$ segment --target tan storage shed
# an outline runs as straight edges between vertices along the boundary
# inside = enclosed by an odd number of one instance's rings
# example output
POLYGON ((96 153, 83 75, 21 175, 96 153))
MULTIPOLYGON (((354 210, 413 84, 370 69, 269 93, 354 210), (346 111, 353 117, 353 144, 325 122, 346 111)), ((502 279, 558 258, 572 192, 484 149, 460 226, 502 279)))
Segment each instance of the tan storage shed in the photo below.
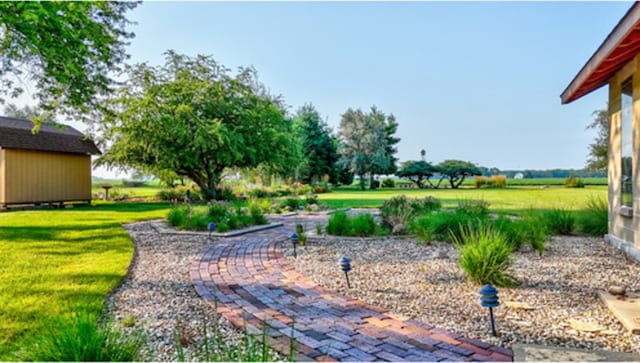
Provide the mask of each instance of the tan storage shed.
POLYGON ((44 124, 38 133, 32 134, 33 123, 29 121, 5 117, 0 117, 0 208, 4 209, 11 205, 50 204, 77 201, 91 202, 91 155, 100 153, 94 142, 87 138, 80 131, 68 126, 62 129, 44 124))

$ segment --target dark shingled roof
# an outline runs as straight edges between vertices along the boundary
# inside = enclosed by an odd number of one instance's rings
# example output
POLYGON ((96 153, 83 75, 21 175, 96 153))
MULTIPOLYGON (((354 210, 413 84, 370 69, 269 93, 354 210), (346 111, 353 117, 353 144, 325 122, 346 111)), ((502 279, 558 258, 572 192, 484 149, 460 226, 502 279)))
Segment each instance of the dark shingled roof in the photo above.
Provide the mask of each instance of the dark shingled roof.
POLYGON ((34 125, 31 121, 0 116, 0 148, 46 151, 86 154, 99 154, 101 153, 92 140, 88 139, 79 131, 69 126, 62 128, 43 124, 38 133, 34 134, 32 132, 34 125))

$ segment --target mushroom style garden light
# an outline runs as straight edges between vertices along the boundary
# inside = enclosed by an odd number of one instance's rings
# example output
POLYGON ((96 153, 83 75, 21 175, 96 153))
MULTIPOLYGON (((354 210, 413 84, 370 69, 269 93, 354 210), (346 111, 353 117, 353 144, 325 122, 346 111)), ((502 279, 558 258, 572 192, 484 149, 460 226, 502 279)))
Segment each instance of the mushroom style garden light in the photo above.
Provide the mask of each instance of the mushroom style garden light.
POLYGON ((340 261, 340 263, 342 271, 344 271, 348 288, 350 288, 350 281, 349 283, 348 273, 351 269, 350 260, 346 257, 343 256, 340 261))
POLYGON ((294 256, 294 258, 297 258, 297 254, 296 250, 297 246, 299 243, 299 239, 298 234, 294 233, 290 236, 290 237, 293 248, 294 256))
POLYGON ((216 227, 216 223, 215 222, 211 222, 208 224, 209 238, 210 239, 211 239, 211 235, 213 231, 214 231, 216 227))
POLYGON ((499 306, 498 292, 491 284, 487 284, 480 290, 481 298, 481 306, 489 308, 491 325, 492 330, 492 334, 494 337, 497 336, 492 309, 495 307, 499 306))

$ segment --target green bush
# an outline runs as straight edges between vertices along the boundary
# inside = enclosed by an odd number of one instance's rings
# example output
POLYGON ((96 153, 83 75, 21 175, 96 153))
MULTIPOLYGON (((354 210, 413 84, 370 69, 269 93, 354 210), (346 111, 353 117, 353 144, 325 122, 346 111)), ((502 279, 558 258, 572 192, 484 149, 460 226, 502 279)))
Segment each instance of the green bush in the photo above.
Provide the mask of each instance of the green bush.
POLYGON ((174 227, 178 227, 183 225, 188 217, 189 211, 189 207, 185 206, 178 206, 171 209, 168 214, 167 219, 169 225, 174 227))
POLYGON ((585 185, 582 179, 578 177, 573 176, 569 176, 571 177, 566 178, 564 183, 565 187, 570 188, 583 188, 586 186, 585 185))
POLYGON ((256 209, 263 213, 271 213, 273 209, 272 207, 271 200, 267 198, 256 199, 254 198, 248 200, 247 205, 250 210, 252 210, 256 209))
POLYGON ((383 180, 381 185, 382 185, 383 188, 394 188, 396 183, 395 184, 395 180, 390 178, 388 178, 383 180))
POLYGON ((488 219, 486 216, 475 216, 470 213, 458 211, 452 212, 446 211, 433 213, 419 217, 411 224, 411 230, 422 242, 429 243, 435 240, 445 242, 453 242, 452 236, 460 236, 462 227, 465 226, 477 226, 488 219))
POLYGON ((250 209, 251 224, 256 225, 264 225, 269 223, 267 218, 265 217, 259 209, 250 209))
POLYGON ((347 236, 351 228, 350 221, 345 211, 340 211, 331 215, 328 221, 326 228, 326 232, 330 235, 343 236, 347 236))
POLYGON ((350 222, 351 228, 351 235, 363 237, 376 235, 377 224, 374 219, 372 215, 368 213, 364 213, 356 216, 352 218, 350 222))
POLYGON ((478 226, 467 226, 462 228, 459 236, 452 235, 455 244, 459 251, 460 257, 458 262, 467 275, 470 280, 479 284, 492 284, 498 287, 510 287, 515 285, 515 279, 506 272, 511 263, 511 256, 512 250, 504 235, 489 225, 485 224, 478 226))
POLYGON ((282 203, 281 207, 285 208, 287 207, 294 211, 299 210, 300 207, 306 205, 305 201, 299 198, 286 198, 282 203))
POLYGON ((331 190, 328 184, 318 184, 312 186, 312 192, 318 194, 331 192, 331 190))
POLYGON ((432 211, 437 210, 441 208, 441 202, 432 196, 428 196, 422 199, 412 199, 408 198, 404 195, 399 195, 391 198, 384 202, 380 210, 383 221, 383 223, 392 229, 392 233, 397 234, 403 234, 408 230, 410 225, 414 220, 416 216, 432 211))
POLYGON ((552 210, 544 212, 543 217, 546 225, 549 232, 553 234, 570 235, 573 231, 575 227, 575 223, 576 219, 572 211, 564 209, 552 209, 552 210))
POLYGON ((101 326, 97 326, 89 314, 83 313, 78 313, 72 318, 59 318, 49 325, 39 334, 32 338, 32 342, 24 352, 17 353, 21 360, 32 361, 108 361, 118 362, 129 361, 143 361, 142 349, 145 344, 145 338, 141 331, 136 331, 125 333, 118 329, 111 327, 110 320, 101 326))
POLYGON ((463 199, 458 201, 458 207, 456 212, 464 213, 469 215, 481 218, 488 216, 489 212, 489 207, 490 203, 483 200, 463 199))
POLYGON ((220 221, 222 221, 228 216, 229 212, 227 206, 221 203, 214 201, 212 201, 210 205, 208 207, 208 216, 211 220, 212 221, 217 223, 220 221))
POLYGON ((608 232, 608 203, 606 198, 598 198, 591 196, 587 201, 585 209, 581 212, 577 221, 581 232, 588 235, 597 236, 602 236, 608 232))

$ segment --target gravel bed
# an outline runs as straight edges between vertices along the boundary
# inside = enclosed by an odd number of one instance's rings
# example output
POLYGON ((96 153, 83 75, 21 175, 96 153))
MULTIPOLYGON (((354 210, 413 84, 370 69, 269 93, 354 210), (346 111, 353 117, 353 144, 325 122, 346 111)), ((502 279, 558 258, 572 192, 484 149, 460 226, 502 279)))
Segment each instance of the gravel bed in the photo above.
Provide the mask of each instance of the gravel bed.
POLYGON ((500 306, 494 310, 499 337, 491 337, 487 308, 480 307, 479 298, 480 286, 467 282, 464 274, 457 264, 457 252, 450 244, 436 243, 429 246, 420 246, 411 239, 386 238, 370 239, 327 237, 310 238, 307 248, 298 248, 298 258, 294 259, 287 250, 285 254, 296 269, 325 287, 431 325, 509 348, 515 343, 541 344, 574 348, 612 350, 622 352, 640 352, 640 337, 629 334, 598 298, 597 291, 607 289, 612 285, 627 285, 629 292, 638 292, 640 288, 640 264, 608 244, 603 239, 569 236, 555 237, 549 242, 542 258, 532 250, 515 253, 509 272, 522 283, 516 288, 499 288, 500 306), (344 275, 337 264, 341 255, 352 259, 352 270, 349 275, 352 288, 347 290, 344 275), (570 319, 601 325, 600 332, 587 332, 576 329, 569 324, 570 319), (506 306, 507 301, 530 304, 531 311, 506 306))
POLYGON ((216 324, 224 337, 231 342, 237 342, 242 337, 225 319, 217 314, 196 292, 191 282, 190 273, 191 266, 204 248, 217 240, 208 241, 207 236, 162 235, 157 233, 148 222, 128 224, 124 226, 132 238, 136 251, 128 274, 120 285, 107 299, 108 314, 114 318, 114 324, 122 325, 124 319, 130 321, 134 318, 135 324, 131 329, 141 328, 146 333, 148 343, 145 352, 151 361, 174 361, 178 359, 175 342, 176 332, 180 332, 187 362, 196 358, 193 354, 203 341, 202 329, 205 320, 209 331, 216 324))

